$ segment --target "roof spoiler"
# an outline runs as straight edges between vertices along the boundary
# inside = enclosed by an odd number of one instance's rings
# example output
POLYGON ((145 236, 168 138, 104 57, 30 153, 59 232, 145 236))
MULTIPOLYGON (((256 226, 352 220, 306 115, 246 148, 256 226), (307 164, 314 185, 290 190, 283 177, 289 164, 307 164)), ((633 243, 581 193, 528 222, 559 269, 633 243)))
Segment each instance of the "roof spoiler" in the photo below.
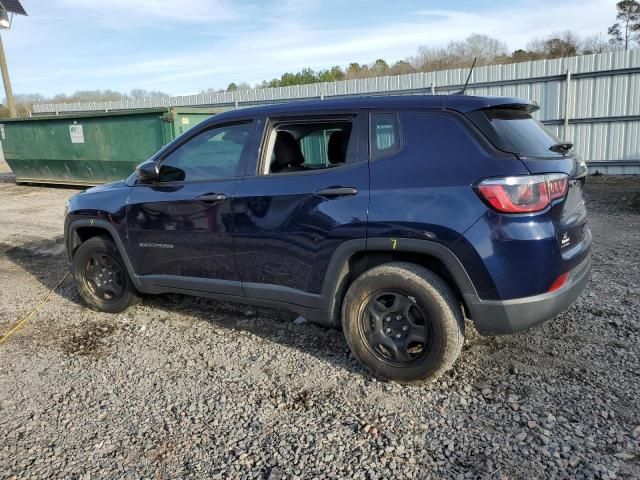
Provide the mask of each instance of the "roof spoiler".
POLYGON ((480 110, 508 109, 517 110, 522 110, 531 113, 538 111, 540 108, 539 104, 535 100, 527 103, 518 103, 520 102, 512 103, 508 103, 498 104, 479 109, 480 110))
POLYGON ((516 109, 532 113, 536 111, 540 108, 537 102, 515 97, 482 97, 451 94, 445 98, 443 108, 456 111, 463 114, 478 110, 495 109, 516 109))

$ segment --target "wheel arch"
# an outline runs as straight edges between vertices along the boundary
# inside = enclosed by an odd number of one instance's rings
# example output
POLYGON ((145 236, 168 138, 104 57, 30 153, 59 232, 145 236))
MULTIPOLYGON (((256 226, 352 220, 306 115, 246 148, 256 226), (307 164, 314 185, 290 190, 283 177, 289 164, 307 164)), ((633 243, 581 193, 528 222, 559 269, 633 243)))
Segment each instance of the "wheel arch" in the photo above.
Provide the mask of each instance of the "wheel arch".
POLYGON ((329 312, 332 325, 339 326, 341 322, 342 303, 349 285, 360 275, 370 269, 382 264, 398 261, 410 262, 427 268, 437 274, 449 285, 469 316, 470 312, 465 300, 466 296, 477 296, 476 290, 467 272, 453 252, 443 245, 432 241, 412 239, 372 238, 366 240, 366 247, 359 243, 346 242, 336 252, 332 261, 323 285, 323 292, 330 298, 329 312))
POLYGON ((79 219, 69 223, 66 238, 66 246, 69 256, 69 260, 71 261, 75 252, 80 245, 89 239, 101 235, 106 235, 112 239, 122 258, 131 279, 136 286, 140 286, 140 280, 135 272, 131 263, 125 247, 115 227, 107 221, 98 219, 79 219))

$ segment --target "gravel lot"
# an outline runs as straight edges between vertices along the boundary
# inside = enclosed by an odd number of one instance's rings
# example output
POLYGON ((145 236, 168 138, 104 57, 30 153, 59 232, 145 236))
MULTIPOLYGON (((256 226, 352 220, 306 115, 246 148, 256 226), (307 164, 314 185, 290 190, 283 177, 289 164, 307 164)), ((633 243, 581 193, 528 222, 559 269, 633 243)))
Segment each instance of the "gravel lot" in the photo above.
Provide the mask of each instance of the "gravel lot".
MULTIPOLYGON (((119 315, 100 314, 82 306, 71 279, 67 278, 45 306, 13 336, 0 345, 0 478, 508 478, 640 478, 640 347, 640 214, 631 210, 631 196, 640 190, 639 177, 590 177, 586 195, 595 242, 593 278, 587 291, 567 313, 527 333, 494 339, 479 337, 469 323, 464 350, 454 369, 435 383, 415 386, 379 382, 367 376, 350 355, 340 332, 294 321, 295 315, 175 295, 147 299, 143 304, 119 315)), ((62 244, 63 201, 74 189, 17 186, 5 176, 0 182, 0 335, 31 311, 64 276, 66 268, 62 244)))

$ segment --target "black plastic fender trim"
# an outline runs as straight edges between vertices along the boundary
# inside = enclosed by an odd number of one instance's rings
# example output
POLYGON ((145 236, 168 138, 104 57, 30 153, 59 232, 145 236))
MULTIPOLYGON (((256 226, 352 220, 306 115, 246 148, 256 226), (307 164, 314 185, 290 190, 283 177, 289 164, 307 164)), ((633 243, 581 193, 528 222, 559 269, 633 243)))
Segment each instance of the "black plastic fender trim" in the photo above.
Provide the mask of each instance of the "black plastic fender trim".
POLYGON ((465 269, 457 257, 450 249, 439 243, 433 241, 414 239, 400 238, 392 238, 369 238, 367 241, 367 251, 380 251, 401 252, 416 253, 429 255, 441 261, 449 271, 461 293, 464 295, 477 295, 477 292, 470 278, 465 269))
POLYGON ((113 240, 124 262, 130 277, 136 286, 141 286, 141 282, 139 277, 135 272, 123 243, 114 226, 105 220, 97 219, 79 219, 69 223, 67 235, 65 237, 67 250, 71 256, 73 244, 72 246, 72 242, 78 228, 86 227, 90 227, 102 229, 109 233, 113 240))
POLYGON ((339 326, 342 297, 342 287, 344 280, 349 273, 349 261, 354 254, 361 252, 370 252, 381 251, 426 254, 438 259, 445 265, 461 293, 464 299, 478 297, 477 292, 468 274, 455 254, 449 249, 443 245, 432 241, 415 239, 383 237, 376 237, 365 239, 351 240, 343 243, 335 251, 324 279, 320 303, 315 304, 331 312, 331 323, 335 326, 339 326))

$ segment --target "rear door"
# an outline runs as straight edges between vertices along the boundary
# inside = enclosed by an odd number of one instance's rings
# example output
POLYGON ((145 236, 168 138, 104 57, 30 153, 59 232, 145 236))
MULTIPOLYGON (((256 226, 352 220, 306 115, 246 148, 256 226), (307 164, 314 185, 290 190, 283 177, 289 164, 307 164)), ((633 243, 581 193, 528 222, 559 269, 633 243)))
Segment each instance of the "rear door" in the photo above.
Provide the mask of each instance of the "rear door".
POLYGON ((136 271, 147 284, 242 295, 234 258, 231 234, 233 223, 231 203, 240 175, 244 170, 250 138, 255 126, 250 120, 232 123, 197 129, 160 158, 160 180, 152 184, 137 184, 132 188, 128 208, 128 224, 129 242, 136 271))
POLYGON ((369 174, 366 143, 367 127, 365 114, 354 111, 330 115, 297 115, 293 117, 276 117, 266 119, 262 147, 255 163, 248 165, 247 176, 239 183, 233 200, 234 220, 233 238, 237 263, 244 293, 249 296, 314 306, 322 289, 329 263, 336 250, 348 241, 355 240, 365 245, 367 213, 369 194, 369 174))

